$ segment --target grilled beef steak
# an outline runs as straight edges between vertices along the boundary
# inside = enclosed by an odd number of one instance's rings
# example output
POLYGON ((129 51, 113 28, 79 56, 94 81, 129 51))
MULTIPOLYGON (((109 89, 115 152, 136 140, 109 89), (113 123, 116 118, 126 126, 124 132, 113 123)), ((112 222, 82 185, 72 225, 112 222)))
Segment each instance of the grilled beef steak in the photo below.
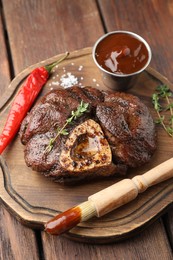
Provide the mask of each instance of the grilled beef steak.
POLYGON ((21 125, 20 134, 21 140, 25 147, 24 153, 26 164, 34 170, 39 171, 59 182, 69 182, 99 176, 108 176, 118 174, 125 174, 129 167, 137 167, 149 161, 156 148, 156 140, 155 127, 150 113, 145 105, 136 97, 127 93, 113 92, 103 92, 91 87, 81 88, 76 86, 68 89, 60 89, 52 91, 47 94, 40 100, 26 117, 21 125), (57 128, 62 128, 71 114, 71 112, 76 110, 82 101, 89 104, 87 112, 71 124, 66 125, 67 135, 59 135, 55 142, 51 151, 47 152, 46 149, 51 139, 55 137, 57 133, 57 128))

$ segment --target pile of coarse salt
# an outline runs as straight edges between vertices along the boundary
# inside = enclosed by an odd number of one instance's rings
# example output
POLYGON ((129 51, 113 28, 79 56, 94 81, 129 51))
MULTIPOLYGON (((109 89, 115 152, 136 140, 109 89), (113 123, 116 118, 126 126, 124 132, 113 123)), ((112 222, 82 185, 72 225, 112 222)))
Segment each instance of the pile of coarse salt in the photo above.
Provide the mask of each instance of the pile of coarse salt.
POLYGON ((60 85, 65 88, 69 88, 70 87, 78 84, 78 80, 77 77, 76 77, 72 74, 70 73, 72 72, 69 72, 61 76, 60 81, 60 85))
MULTIPOLYGON (((60 78, 59 77, 59 74, 58 74, 54 76, 53 75, 53 79, 58 78, 59 78, 59 79, 58 81, 54 81, 50 83, 49 84, 50 88, 51 86, 51 90, 53 90, 53 86, 60 86, 64 88, 69 88, 73 86, 78 85, 81 87, 83 87, 82 83, 81 82, 79 83, 80 80, 83 80, 83 77, 80 77, 79 79, 74 75, 70 72, 67 72, 66 74, 66 68, 64 67, 62 68, 64 73, 60 78)), ((83 69, 83 65, 81 65, 78 67, 78 71, 82 71, 83 69)), ((71 64, 72 67, 76 64, 72 63, 71 64)), ((55 67, 58 68, 58 65, 55 67)), ((56 70, 52 71, 55 72, 55 71, 56 70)))
MULTIPOLYGON (((84 77, 81 76, 78 78, 70 72, 67 72, 66 74, 66 68, 64 67, 62 68, 64 73, 60 78, 58 73, 57 75, 53 76, 53 79, 59 78, 59 80, 58 81, 54 81, 50 83, 49 84, 50 88, 51 86, 51 90, 53 90, 53 86, 60 86, 66 89, 76 85, 80 86, 81 88, 85 86, 80 82, 84 80, 84 77)), ((99 85, 96 79, 94 78, 93 77, 93 82, 98 88, 99 86, 99 85)), ((79 65, 78 67, 78 71, 82 71, 84 67, 83 65, 79 65)), ((76 64, 72 63, 71 62, 71 66, 73 66, 76 64)), ((58 66, 55 67, 58 68, 58 66)), ((56 70, 52 71, 55 72, 55 71, 56 70)))

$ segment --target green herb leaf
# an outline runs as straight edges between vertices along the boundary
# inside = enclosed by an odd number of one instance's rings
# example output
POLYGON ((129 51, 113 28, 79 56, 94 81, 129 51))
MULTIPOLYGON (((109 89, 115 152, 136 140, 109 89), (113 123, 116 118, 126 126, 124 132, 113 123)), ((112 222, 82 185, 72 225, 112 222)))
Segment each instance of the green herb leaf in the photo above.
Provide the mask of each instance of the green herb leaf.
POLYGON ((170 98, 173 97, 173 93, 172 92, 167 85, 161 85, 156 88, 156 94, 155 92, 152 96, 152 102, 155 110, 156 110, 158 117, 157 121, 156 119, 154 123, 161 124, 167 133, 172 137, 173 137, 173 102, 170 102, 170 98), (165 116, 160 114, 167 111, 170 111, 171 116, 170 116, 169 120, 166 120, 165 116), (160 105, 161 101, 163 105, 166 101, 167 105, 167 106, 160 105))
POLYGON ((156 88, 156 89, 161 97, 171 96, 169 95, 171 95, 171 92, 168 86, 166 85, 161 85, 156 88))
POLYGON ((173 135, 173 128, 172 127, 168 127, 166 128, 168 133, 171 135, 173 135))
POLYGON ((152 96, 152 100, 154 107, 156 111, 161 111, 161 109, 162 111, 161 106, 159 102, 159 95, 156 93, 155 92, 152 96))
POLYGON ((68 135, 69 134, 67 130, 65 129, 64 129, 60 131, 60 134, 64 135, 68 135))
POLYGON ((172 126, 173 123, 173 116, 171 116, 169 121, 172 126))
POLYGON ((52 137, 49 141, 49 144, 46 148, 46 152, 48 152, 48 153, 52 150, 53 146, 53 139, 52 137))
POLYGON ((161 116, 157 119, 155 121, 156 124, 162 124, 165 118, 163 115, 161 116))
POLYGON ((68 124, 71 123, 73 118, 71 117, 72 118, 68 118, 66 121, 68 124))
POLYGON ((173 103, 170 103, 170 105, 169 103, 165 109, 165 111, 170 110, 172 107, 173 109, 173 103))

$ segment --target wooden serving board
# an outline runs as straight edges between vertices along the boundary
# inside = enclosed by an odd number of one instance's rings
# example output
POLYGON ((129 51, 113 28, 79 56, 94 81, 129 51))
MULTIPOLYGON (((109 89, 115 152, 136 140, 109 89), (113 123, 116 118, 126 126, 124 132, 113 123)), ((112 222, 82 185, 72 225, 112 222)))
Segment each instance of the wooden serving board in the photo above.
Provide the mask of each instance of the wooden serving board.
MULTIPOLYGON (((33 171, 25 165, 23 151, 25 147, 21 144, 18 135, 0 158, 0 196, 3 203, 11 213, 25 225, 35 228, 44 228, 44 223, 56 214, 65 210, 86 200, 89 196, 106 187, 120 180, 121 179, 116 177, 103 180, 99 180, 74 186, 65 186, 51 181, 39 173, 33 171)), ((163 213, 167 208, 173 204, 173 178, 149 189, 139 196, 133 201, 101 218, 95 218, 81 224, 66 234, 70 238, 79 241, 98 243, 107 243, 129 237, 144 229, 163 213)), ((89 85, 101 89, 106 89, 102 82, 101 76, 92 59, 91 47, 70 53, 70 57, 56 68, 38 98, 52 89, 60 87, 61 80, 63 75, 69 73, 77 78, 78 84, 81 86, 89 85)), ((149 68, 141 74, 136 84, 127 92, 137 95, 149 108, 154 118, 156 118, 156 114, 152 106, 151 96, 155 90, 156 86, 162 83, 167 84, 171 89, 172 86, 167 79, 151 68, 149 68)), ((161 126, 157 126, 158 138, 158 147, 151 161, 143 166, 132 170, 128 170, 128 177, 131 178, 138 174, 142 174, 162 162, 173 156, 173 139, 168 136, 161 126)), ((4 94, 0 99, 0 132, 4 124, 12 101, 16 93, 29 73, 36 67, 45 65, 57 60, 62 55, 58 55, 28 68, 19 74, 12 82, 4 94)))

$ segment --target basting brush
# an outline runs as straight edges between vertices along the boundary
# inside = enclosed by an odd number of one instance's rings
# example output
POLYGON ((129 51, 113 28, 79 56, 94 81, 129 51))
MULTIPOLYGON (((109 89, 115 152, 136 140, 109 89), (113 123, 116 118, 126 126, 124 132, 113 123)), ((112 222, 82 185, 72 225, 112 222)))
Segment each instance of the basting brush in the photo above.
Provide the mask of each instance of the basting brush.
POLYGON ((125 179, 114 184, 88 197, 88 201, 83 202, 77 206, 73 207, 49 220, 45 225, 45 232, 55 235, 59 235, 71 229, 81 222, 87 221, 89 219, 95 216, 100 217, 129 202, 136 198, 138 194, 143 192, 150 187, 166 180, 173 177, 173 158, 171 158, 143 174, 144 175, 138 175, 131 179, 125 179))

